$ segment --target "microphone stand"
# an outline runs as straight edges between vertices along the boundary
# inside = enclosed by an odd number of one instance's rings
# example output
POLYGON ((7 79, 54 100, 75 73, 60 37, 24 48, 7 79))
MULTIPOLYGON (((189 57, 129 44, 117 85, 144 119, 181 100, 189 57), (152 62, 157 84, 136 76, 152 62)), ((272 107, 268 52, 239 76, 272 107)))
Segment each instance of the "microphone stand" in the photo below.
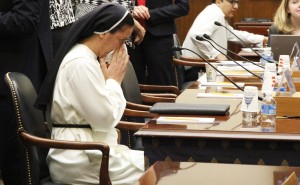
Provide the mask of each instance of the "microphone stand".
MULTIPOLYGON (((205 38, 210 40, 216 44, 218 46, 223 49, 228 51, 233 54, 238 56, 243 59, 244 59, 248 62, 252 63, 252 64, 262 68, 262 69, 266 69, 264 67, 259 65, 254 62, 251 61, 244 57, 240 56, 234 52, 223 47, 213 40, 206 34, 204 34, 203 37, 205 37, 205 38)), ((277 73, 275 74, 279 75, 281 74, 277 73)))
MULTIPOLYGON (((192 50, 190 50, 190 49, 177 46, 173 46, 172 49, 176 51, 186 50, 191 52, 196 55, 200 58, 206 63, 209 65, 223 76, 236 87, 240 90, 244 92, 244 89, 239 86, 233 81, 223 73, 214 66, 203 57, 197 53, 192 50)), ((262 101, 263 98, 259 96, 258 95, 258 100, 262 101)))
POLYGON ((257 66, 263 69, 265 69, 264 67, 260 65, 255 63, 256 62, 251 61, 248 59, 242 56, 241 56, 234 52, 230 50, 225 48, 226 47, 223 47, 212 39, 211 38, 209 35, 205 34, 202 36, 206 39, 210 40, 219 47, 231 53, 232 54, 233 54, 245 60, 250 63, 252 63, 252 64, 257 66))
MULTIPOLYGON (((263 80, 263 78, 257 75, 251 71, 240 64, 230 57, 224 53, 222 52, 213 45, 208 39, 208 38, 205 37, 205 38, 197 36, 196 35, 196 39, 200 41, 206 41, 211 44, 214 48, 222 54, 225 55, 231 60, 239 66, 246 70, 248 72, 261 80, 263 80)), ((203 36, 205 35, 209 37, 210 38, 208 35, 204 34, 203 36)))
POLYGON ((249 45, 247 44, 233 32, 225 26, 220 23, 221 22, 215 21, 214 24, 218 26, 224 27, 225 29, 231 33, 246 46, 250 48, 252 51, 265 60, 270 63, 276 63, 277 65, 277 62, 273 60, 274 61, 271 61, 267 59, 262 56, 249 45))

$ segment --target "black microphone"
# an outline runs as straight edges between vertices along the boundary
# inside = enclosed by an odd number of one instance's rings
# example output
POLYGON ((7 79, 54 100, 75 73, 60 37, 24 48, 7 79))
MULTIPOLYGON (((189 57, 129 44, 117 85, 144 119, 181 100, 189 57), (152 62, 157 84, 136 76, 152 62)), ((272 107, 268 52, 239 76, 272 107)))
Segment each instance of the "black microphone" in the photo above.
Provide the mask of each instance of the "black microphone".
MULTIPOLYGON (((252 64, 262 68, 262 69, 266 69, 264 67, 259 65, 252 61, 251 61, 248 59, 239 55, 234 52, 223 47, 216 42, 212 39, 206 34, 204 34, 203 37, 210 40, 216 44, 216 45, 225 50, 226 50, 231 53, 238 56, 243 59, 244 59, 248 62, 252 63, 252 64)), ((278 72, 277 75, 280 75, 278 72)))
POLYGON ((247 44, 233 32, 225 26, 220 23, 221 22, 215 21, 214 23, 215 25, 223 27, 231 33, 238 39, 247 47, 248 47, 255 53, 260 57, 267 61, 267 62, 272 63, 276 63, 277 65, 277 62, 273 60, 274 61, 271 61, 263 57, 263 56, 253 49, 253 47, 251 47, 251 46, 247 44))
POLYGON ((203 37, 209 40, 210 40, 219 47, 231 53, 232 54, 233 54, 241 58, 242 59, 243 59, 247 62, 252 63, 252 64, 257 66, 263 69, 265 69, 264 67, 260 65, 255 63, 256 62, 251 61, 248 59, 242 56, 241 56, 234 52, 222 46, 216 42, 212 39, 211 38, 209 35, 205 34, 204 33, 203 37))
POLYGON ((243 66, 227 55, 219 50, 218 48, 213 45, 214 44, 209 41, 212 40, 207 34, 204 34, 203 37, 197 36, 196 35, 196 40, 202 41, 206 41, 211 44, 214 48, 222 54, 226 56, 235 63, 244 69, 251 74, 260 79, 263 80, 263 78, 257 75, 248 69, 243 66))
POLYGON ((180 51, 184 49, 178 46, 173 46, 172 49, 174 51, 180 51))
MULTIPOLYGON (((240 90, 244 92, 244 89, 239 86, 233 81, 223 73, 214 66, 203 57, 197 53, 192 50, 190 50, 190 49, 177 46, 173 46, 172 48, 174 51, 178 51, 185 50, 189 51, 193 53, 203 60, 204 61, 211 67, 218 72, 230 82, 236 87, 240 90)), ((263 98, 259 96, 258 95, 258 100, 262 100, 263 98)))

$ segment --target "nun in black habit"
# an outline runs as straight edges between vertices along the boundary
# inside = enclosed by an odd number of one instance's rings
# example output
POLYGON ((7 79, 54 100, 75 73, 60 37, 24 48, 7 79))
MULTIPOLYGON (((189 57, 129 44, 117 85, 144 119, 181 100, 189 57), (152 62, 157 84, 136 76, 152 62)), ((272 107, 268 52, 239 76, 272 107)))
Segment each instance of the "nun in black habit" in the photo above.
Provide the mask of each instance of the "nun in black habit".
MULTIPOLYGON (((70 31, 63 44, 62 44, 37 98, 35 106, 45 111, 47 106, 51 103, 52 138, 62 140, 98 142, 103 142, 109 144, 110 148, 109 173, 112 184, 132 184, 137 181, 144 171, 144 155, 143 151, 135 151, 117 143, 118 136, 115 127, 121 118, 126 104, 120 84, 124 76, 129 58, 125 45, 129 38, 133 29, 133 19, 126 9, 120 5, 113 3, 109 3, 98 7, 74 23, 70 31), (105 57, 112 51, 112 57, 105 57)), ((65 184, 97 184, 99 181, 99 166, 101 162, 101 151, 84 151, 51 149, 48 155, 47 162, 49 166, 51 177, 53 181, 65 184)))

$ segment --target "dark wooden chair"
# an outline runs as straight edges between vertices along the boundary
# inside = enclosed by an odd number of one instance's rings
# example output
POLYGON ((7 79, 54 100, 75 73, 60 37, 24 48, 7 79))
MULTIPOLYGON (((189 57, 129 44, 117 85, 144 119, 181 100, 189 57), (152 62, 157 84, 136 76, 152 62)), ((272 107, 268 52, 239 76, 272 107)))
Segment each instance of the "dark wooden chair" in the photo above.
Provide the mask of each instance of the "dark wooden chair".
POLYGON ((100 178, 99 185, 111 185, 108 171, 109 161, 109 147, 106 143, 83 142, 77 142, 57 140, 50 139, 47 125, 45 125, 42 112, 34 108, 33 105, 37 95, 35 90, 30 80, 23 74, 14 72, 10 72, 5 75, 5 81, 10 92, 15 113, 17 133, 18 133, 20 140, 20 153, 22 165, 22 183, 25 185, 55 185, 56 183, 52 182, 50 177, 48 168, 46 162, 46 158, 49 148, 85 150, 100 150, 103 156, 102 159, 101 166, 99 166, 100 172, 100 178))
MULTIPOLYGON (((157 115, 150 113, 149 110, 152 105, 157 102, 174 102, 179 92, 178 88, 174 86, 152 85, 139 84, 137 79, 136 74, 132 65, 129 61, 126 73, 121 85, 125 99, 126 99, 127 103, 126 108, 122 120, 136 123, 145 124, 145 119, 152 118, 157 115)), ((116 127, 121 129, 121 144, 127 145, 130 148, 142 150, 141 142, 133 136, 135 131, 122 127, 116 127)))

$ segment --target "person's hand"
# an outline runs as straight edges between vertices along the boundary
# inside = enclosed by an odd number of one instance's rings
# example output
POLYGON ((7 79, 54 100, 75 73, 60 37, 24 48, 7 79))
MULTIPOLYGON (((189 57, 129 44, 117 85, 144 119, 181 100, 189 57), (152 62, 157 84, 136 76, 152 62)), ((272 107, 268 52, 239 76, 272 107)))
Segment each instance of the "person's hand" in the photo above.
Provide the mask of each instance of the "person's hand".
POLYGON ((145 30, 138 21, 134 19, 134 33, 135 35, 136 33, 135 38, 133 42, 137 44, 138 45, 143 41, 144 37, 146 31, 145 30))
POLYGON ((263 47, 267 47, 268 41, 268 37, 264 37, 263 42, 263 47))
POLYGON ((119 49, 114 50, 110 64, 107 67, 107 62, 105 58, 101 58, 100 61, 100 66, 104 76, 106 80, 108 79, 112 79, 116 80, 120 85, 125 75, 126 70, 129 59, 129 55, 127 54, 127 50, 125 44, 122 44, 119 49))
POLYGON ((142 19, 147 20, 151 17, 150 16, 148 8, 142 5, 140 6, 134 6, 134 9, 133 14, 134 18, 138 19, 142 19))
POLYGON ((228 60, 226 56, 222 54, 219 54, 216 58, 217 60, 222 61, 227 61, 228 60))

